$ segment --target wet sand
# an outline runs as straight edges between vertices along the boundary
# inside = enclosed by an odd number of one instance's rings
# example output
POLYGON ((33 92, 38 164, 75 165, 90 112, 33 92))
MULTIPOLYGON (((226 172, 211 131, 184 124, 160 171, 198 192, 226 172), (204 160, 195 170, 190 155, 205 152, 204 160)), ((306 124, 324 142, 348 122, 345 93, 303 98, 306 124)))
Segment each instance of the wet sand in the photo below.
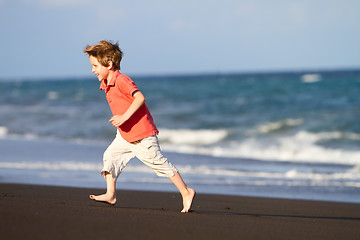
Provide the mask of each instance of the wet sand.
POLYGON ((88 194, 101 194, 104 190, 94 189, 8 184, 0 184, 0 233, 1 239, 208 239, 337 239, 359 239, 360 233, 360 204, 295 200, 275 199, 204 194, 198 193, 190 213, 179 213, 182 208, 181 198, 178 193, 164 192, 126 191, 121 190, 117 192, 118 203, 114 206, 93 201, 88 198, 88 194))

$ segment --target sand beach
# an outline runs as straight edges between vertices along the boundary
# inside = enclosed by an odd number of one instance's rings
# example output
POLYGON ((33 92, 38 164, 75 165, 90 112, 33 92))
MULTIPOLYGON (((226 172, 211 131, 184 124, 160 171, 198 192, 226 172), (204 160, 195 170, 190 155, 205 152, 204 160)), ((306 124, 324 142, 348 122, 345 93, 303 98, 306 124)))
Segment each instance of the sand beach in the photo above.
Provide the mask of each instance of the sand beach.
POLYGON ((2 239, 153 239, 308 239, 358 239, 360 235, 360 204, 262 198, 201 194, 197 195, 190 213, 179 213, 182 207, 179 193, 165 192, 131 191, 121 190, 117 192, 118 203, 114 206, 89 200, 88 195, 102 193, 102 189, 73 188, 65 187, 7 184, 0 184, 0 234, 2 239))

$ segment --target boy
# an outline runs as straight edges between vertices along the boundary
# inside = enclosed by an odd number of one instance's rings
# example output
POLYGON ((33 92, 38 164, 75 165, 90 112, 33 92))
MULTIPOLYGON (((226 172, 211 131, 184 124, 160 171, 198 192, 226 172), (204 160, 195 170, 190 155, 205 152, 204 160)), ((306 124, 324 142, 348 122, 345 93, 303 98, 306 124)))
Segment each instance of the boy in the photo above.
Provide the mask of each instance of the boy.
POLYGON ((103 158, 103 168, 100 174, 104 176, 107 183, 107 190, 105 194, 99 195, 89 195, 90 199, 108 203, 112 205, 116 204, 116 182, 118 177, 131 158, 136 157, 155 171, 158 176, 164 176, 169 178, 179 190, 182 196, 183 204, 183 208, 181 212, 187 212, 191 209, 192 202, 195 196, 195 191, 184 183, 177 169, 169 163, 165 157, 161 153, 157 137, 158 131, 155 125, 152 117, 145 103, 145 98, 131 79, 125 75, 120 73, 120 64, 122 57, 122 53, 117 43, 115 44, 104 40, 95 45, 86 47, 83 52, 88 54, 90 62, 92 66, 92 71, 98 78, 101 83, 100 90, 104 90, 113 115, 109 121, 117 130, 116 137, 104 153, 103 158))

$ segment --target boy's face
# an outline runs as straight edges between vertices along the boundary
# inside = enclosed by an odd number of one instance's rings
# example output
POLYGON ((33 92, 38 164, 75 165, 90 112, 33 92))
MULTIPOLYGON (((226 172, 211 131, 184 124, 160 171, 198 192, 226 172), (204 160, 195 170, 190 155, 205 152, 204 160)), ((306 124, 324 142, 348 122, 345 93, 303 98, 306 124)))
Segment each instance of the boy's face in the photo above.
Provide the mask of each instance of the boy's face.
POLYGON ((89 59, 92 66, 92 72, 98 77, 99 81, 101 81, 108 78, 110 71, 111 68, 109 64, 109 67, 105 67, 99 63, 97 59, 95 57, 91 56, 90 55, 89 59))

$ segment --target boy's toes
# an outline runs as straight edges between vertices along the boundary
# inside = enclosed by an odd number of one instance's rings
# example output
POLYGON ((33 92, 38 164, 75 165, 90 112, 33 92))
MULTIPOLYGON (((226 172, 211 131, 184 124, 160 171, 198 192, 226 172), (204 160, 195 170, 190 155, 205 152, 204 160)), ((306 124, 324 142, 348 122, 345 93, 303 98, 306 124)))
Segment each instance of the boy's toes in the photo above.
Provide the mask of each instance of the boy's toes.
POLYGON ((116 201, 116 197, 114 196, 110 197, 105 194, 101 195, 89 195, 89 198, 92 200, 94 200, 98 202, 102 202, 107 203, 111 205, 115 205, 116 201))

